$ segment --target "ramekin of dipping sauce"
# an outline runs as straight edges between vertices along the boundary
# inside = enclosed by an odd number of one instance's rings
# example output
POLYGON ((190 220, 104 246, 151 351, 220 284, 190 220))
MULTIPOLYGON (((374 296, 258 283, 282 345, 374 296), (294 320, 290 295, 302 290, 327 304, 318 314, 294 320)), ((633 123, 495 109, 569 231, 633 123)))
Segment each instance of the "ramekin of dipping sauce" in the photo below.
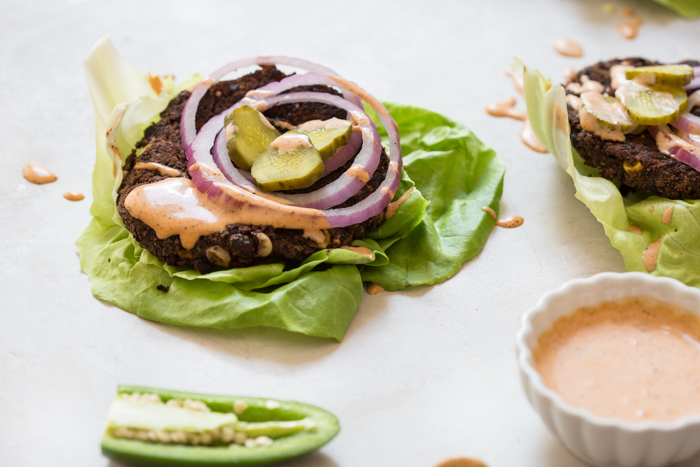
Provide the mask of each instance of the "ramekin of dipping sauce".
POLYGON ((634 272, 630 273, 602 273, 587 279, 574 280, 543 296, 525 315, 515 343, 522 383, 528 400, 548 427, 575 456, 590 464, 602 467, 662 467, 687 459, 700 452, 700 376, 698 369, 700 358, 700 290, 689 287, 676 280, 634 272))

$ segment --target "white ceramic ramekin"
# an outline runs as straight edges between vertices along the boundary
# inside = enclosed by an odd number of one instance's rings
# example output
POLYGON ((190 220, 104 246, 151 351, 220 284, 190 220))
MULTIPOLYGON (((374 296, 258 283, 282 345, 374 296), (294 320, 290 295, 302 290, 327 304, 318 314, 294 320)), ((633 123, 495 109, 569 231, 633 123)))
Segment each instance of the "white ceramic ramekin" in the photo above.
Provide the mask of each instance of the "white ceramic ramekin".
POLYGON ((569 314, 581 307, 632 296, 646 295, 681 306, 700 316, 700 290, 689 287, 676 280, 639 273, 602 273, 589 278, 570 281, 558 289, 545 294, 534 307, 525 314, 515 343, 522 383, 529 401, 548 427, 572 453, 585 462, 599 467, 662 467, 684 460, 700 452, 700 415, 685 417, 671 423, 652 422, 632 423, 617 419, 599 417, 586 410, 572 406, 563 400, 561 396, 546 387, 541 376, 535 369, 532 353, 540 334, 550 328, 559 317, 569 314))

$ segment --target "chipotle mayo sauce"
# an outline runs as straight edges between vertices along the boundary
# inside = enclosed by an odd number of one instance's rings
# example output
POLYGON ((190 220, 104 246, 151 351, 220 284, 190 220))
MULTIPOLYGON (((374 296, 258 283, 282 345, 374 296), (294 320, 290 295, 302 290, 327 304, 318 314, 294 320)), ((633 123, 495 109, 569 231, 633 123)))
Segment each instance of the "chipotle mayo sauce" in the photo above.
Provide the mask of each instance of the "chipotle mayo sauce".
POLYGON ((571 40, 565 39, 559 39, 554 42, 554 47, 557 52, 562 55, 572 57, 581 57, 583 54, 583 50, 581 46, 577 43, 571 40))
POLYGON ((535 365, 546 386, 556 392, 571 405, 586 409, 599 416, 635 422, 653 421, 670 422, 689 415, 700 414, 700 317, 678 306, 646 296, 637 296, 578 309, 573 313, 558 319, 551 328, 540 336, 534 352, 535 365))
MULTIPOLYGON (((192 249, 200 237, 224 230, 226 226, 239 223, 253 225, 269 225, 279 228, 304 229, 306 237, 312 237, 331 226, 319 210, 282 205, 258 196, 233 185, 213 184, 224 193, 214 198, 197 190, 191 180, 186 178, 169 178, 164 180, 150 184, 138 186, 127 195, 124 205, 133 217, 139 219, 155 230, 158 238, 165 239, 172 235, 179 235, 182 246, 186 249, 192 249)), ((200 170, 216 171, 201 165, 200 170)))
POLYGON ((42 184, 51 183, 57 180, 57 176, 50 171, 44 167, 34 164, 26 164, 22 170, 22 174, 25 179, 30 182, 36 184, 42 184))

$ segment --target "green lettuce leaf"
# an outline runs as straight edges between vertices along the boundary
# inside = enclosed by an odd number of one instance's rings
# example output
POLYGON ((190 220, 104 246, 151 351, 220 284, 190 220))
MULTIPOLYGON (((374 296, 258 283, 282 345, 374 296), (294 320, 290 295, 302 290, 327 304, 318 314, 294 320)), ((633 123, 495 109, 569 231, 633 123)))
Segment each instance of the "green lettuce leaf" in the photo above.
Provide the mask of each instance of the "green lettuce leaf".
POLYGON ((571 145, 564 87, 554 86, 548 89, 547 83, 537 70, 524 68, 524 89, 529 119, 537 136, 543 144, 555 157, 560 166, 572 177, 576 190, 575 196, 584 203, 601 224, 612 245, 621 252, 627 271, 649 272, 643 262, 643 254, 650 244, 662 237, 656 265, 651 275, 672 277, 694 287, 700 287, 700 200, 675 200, 635 193, 623 198, 615 184, 599 176, 598 171, 584 165, 582 159, 571 145), (673 205, 673 215, 669 224, 663 224, 663 213, 673 205), (642 235, 626 230, 633 224, 642 229, 642 235))
POLYGON ((680 15, 689 18, 700 16, 700 2, 697 0, 653 0, 658 3, 667 7, 673 10, 680 15))
MULTIPOLYGON (((361 272, 363 280, 376 283, 388 290, 398 290, 411 286, 430 285, 445 281, 459 270, 463 263, 474 257, 483 247, 495 223, 492 218, 480 209, 486 205, 498 212, 505 169, 493 150, 485 146, 471 131, 439 114, 420 108, 387 104, 388 109, 399 124, 404 160, 404 169, 430 203, 420 223, 388 249, 389 264, 378 267, 364 267, 361 272)), ((383 225, 378 232, 383 233, 383 225)))
MULTIPOLYGON (((417 152, 415 160, 424 159, 427 169, 448 176, 444 189, 436 189, 437 180, 424 175, 415 183, 405 171, 396 199, 412 187, 410 198, 387 220, 364 240, 355 241, 352 245, 368 247, 374 254, 374 259, 349 250, 339 249, 317 251, 295 267, 289 268, 284 263, 270 263, 201 275, 191 267, 177 267, 164 264, 140 246, 126 229, 117 211, 115 202, 122 179, 122 155, 129 154, 147 126, 157 119, 172 98, 202 79, 197 75, 177 86, 169 79, 162 94, 157 94, 150 86, 146 75, 124 64, 109 39, 103 37, 93 48, 84 65, 95 108, 96 142, 96 162, 93 174, 93 219, 77 241, 83 270, 88 276, 95 296, 146 319, 177 325, 214 327, 222 329, 267 326, 310 335, 341 340, 362 298, 364 275, 376 269, 378 283, 389 284, 382 280, 390 263, 398 260, 404 265, 422 261, 437 246, 421 245, 422 256, 405 255, 402 245, 421 224, 429 204, 422 194, 423 187, 433 193, 435 205, 443 212, 454 212, 455 197, 467 189, 480 192, 492 184, 493 190, 486 203, 496 208, 501 189, 503 170, 494 172, 482 169, 479 159, 485 157, 487 167, 497 161, 492 151, 487 150, 467 130, 432 112, 398 104, 386 104, 402 129, 405 152, 417 152), (116 150, 109 143, 115 138, 116 150)), ((477 218, 461 226, 456 224, 463 216, 454 217, 451 223, 461 237, 443 241, 454 251, 461 238, 475 255, 494 224, 480 212, 477 218), (470 227, 478 239, 468 238, 470 227)), ((405 286, 444 280, 458 270, 466 255, 441 256, 442 246, 437 250, 441 269, 430 281, 406 282, 405 286)), ((450 235, 449 229, 435 228, 436 220, 449 215, 438 214, 430 223, 436 243, 442 241, 439 231, 450 235)))

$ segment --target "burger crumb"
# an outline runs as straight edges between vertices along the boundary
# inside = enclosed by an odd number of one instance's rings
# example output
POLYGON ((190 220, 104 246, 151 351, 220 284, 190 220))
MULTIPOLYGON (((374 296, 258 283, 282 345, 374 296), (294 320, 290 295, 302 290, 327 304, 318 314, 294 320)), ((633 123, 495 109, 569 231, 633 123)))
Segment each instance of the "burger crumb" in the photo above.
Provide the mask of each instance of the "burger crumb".
POLYGON ((166 292, 168 292, 170 288, 162 285, 158 285, 156 288, 161 291, 166 292))

